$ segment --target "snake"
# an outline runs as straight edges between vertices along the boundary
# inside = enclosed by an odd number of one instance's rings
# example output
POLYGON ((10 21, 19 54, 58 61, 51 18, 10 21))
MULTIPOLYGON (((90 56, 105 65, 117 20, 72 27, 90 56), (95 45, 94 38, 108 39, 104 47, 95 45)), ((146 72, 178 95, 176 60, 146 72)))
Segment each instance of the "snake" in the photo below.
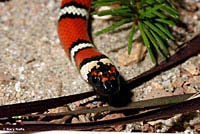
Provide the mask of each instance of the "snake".
POLYGON ((97 95, 104 96, 111 96, 114 94, 119 93, 120 89, 120 76, 119 72, 116 67, 113 63, 107 56, 103 54, 96 48, 89 35, 88 30, 88 23, 92 0, 62 0, 59 12, 58 19, 58 28, 57 28, 59 40, 62 47, 72 63, 77 69, 81 76, 88 84, 92 86, 97 95))

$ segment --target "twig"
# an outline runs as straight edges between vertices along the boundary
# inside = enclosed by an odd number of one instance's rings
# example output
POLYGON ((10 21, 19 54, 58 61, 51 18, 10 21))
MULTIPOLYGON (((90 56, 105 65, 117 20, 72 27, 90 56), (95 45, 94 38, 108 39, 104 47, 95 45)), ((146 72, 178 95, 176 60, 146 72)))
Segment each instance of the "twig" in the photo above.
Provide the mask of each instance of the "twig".
POLYGON ((82 123, 68 124, 43 124, 37 125, 33 124, 25 125, 6 125, 0 126, 0 130, 6 130, 7 128, 16 130, 16 128, 21 128, 21 131, 37 131, 60 130, 91 130, 91 129, 107 127, 113 125, 117 125, 124 124, 141 121, 154 120, 169 117, 179 113, 185 113, 194 111, 200 109, 200 98, 196 98, 182 103, 166 107, 161 109, 155 110, 148 112, 136 115, 129 116, 121 118, 109 120, 93 122, 82 123))
POLYGON ((89 109, 85 109, 79 110, 71 111, 56 113, 38 114, 32 114, 24 115, 24 117, 30 116, 29 117, 47 116, 59 116, 70 115, 74 115, 76 116, 81 114, 94 113, 99 113, 108 111, 117 112, 122 112, 128 110, 146 109, 148 108, 155 107, 153 108, 157 107, 155 108, 162 106, 170 105, 180 103, 187 100, 189 98, 195 94, 186 94, 184 95, 178 95, 166 97, 157 98, 153 99, 145 100, 134 102, 133 102, 127 106, 121 107, 117 107, 107 106, 96 108, 89 109))
POLYGON ((52 99, 43 100, 31 102, 21 103, 9 105, 6 105, 0 106, 0 118, 3 117, 10 117, 18 115, 21 115, 29 113, 45 111, 45 110, 56 107, 61 106, 65 104, 77 101, 91 96, 95 94, 94 92, 87 92, 85 93, 79 94, 67 96, 67 97, 52 98, 52 99))

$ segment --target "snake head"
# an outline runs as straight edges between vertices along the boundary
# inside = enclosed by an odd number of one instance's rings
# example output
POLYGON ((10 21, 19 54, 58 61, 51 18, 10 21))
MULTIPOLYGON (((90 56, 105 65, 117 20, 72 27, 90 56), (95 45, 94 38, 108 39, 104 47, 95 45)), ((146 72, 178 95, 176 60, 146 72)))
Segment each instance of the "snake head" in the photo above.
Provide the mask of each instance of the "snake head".
POLYGON ((119 72, 117 70, 114 65, 110 64, 105 64, 101 62, 98 63, 98 68, 96 65, 94 68, 93 67, 90 73, 89 71, 88 77, 88 81, 94 88, 97 93, 98 94, 104 96, 110 96, 119 92, 120 88, 119 72))

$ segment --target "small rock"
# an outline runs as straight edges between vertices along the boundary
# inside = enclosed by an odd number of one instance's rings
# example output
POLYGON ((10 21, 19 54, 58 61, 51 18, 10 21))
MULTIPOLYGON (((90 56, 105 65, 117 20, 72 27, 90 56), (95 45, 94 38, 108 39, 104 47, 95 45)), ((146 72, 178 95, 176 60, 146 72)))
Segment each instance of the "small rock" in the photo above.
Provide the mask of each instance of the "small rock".
POLYGON ((187 93, 189 94, 190 93, 196 93, 196 90, 192 87, 189 85, 192 83, 187 82, 186 83, 185 82, 183 86, 184 90, 184 93, 188 94, 187 93))
POLYGON ((193 76, 193 78, 192 83, 196 85, 197 89, 199 89, 200 91, 200 76, 193 76))
POLYGON ((133 43, 133 48, 129 56, 127 49, 124 53, 124 51, 120 53, 119 53, 118 57, 118 61, 120 66, 127 66, 133 63, 137 63, 143 59, 145 55, 146 51, 146 47, 140 42, 137 42, 137 41, 133 43))
POLYGON ((152 89, 152 86, 147 86, 145 89, 144 94, 147 94, 152 91, 153 87, 152 89))
POLYGON ((124 117, 124 114, 120 113, 117 113, 113 114, 109 114, 104 117, 101 119, 99 120, 106 120, 119 118, 124 117))
POLYGON ((193 1, 195 0, 191 0, 187 1, 189 0, 185 0, 182 2, 182 6, 186 8, 188 11, 195 12, 193 11, 197 10, 197 2, 193 1))
POLYGON ((79 101, 77 101, 73 103, 76 107, 79 107, 81 104, 81 102, 79 101))
POLYGON ((193 64, 189 64, 187 65, 183 65, 183 68, 193 75, 199 75, 200 73, 200 68, 198 67, 196 67, 198 66, 193 64))
POLYGON ((15 83, 15 90, 18 92, 22 91, 21 90, 21 82, 19 81, 15 83))
POLYGON ((79 120, 79 121, 84 122, 90 122, 89 116, 91 115, 89 114, 85 114, 87 115, 80 115, 78 116, 79 120))
POLYGON ((124 125, 116 125, 112 128, 117 132, 119 132, 123 130, 124 129, 124 125))
POLYGON ((145 124, 142 128, 142 132, 152 132, 150 133, 156 132, 155 126, 154 128, 153 126, 149 124, 145 124))
MULTIPOLYGON (((109 114, 104 117, 101 119, 99 120, 108 120, 113 119, 120 118, 124 117, 124 114, 120 113, 116 113, 114 114, 109 114)), ((113 129, 115 129, 113 130, 118 132, 121 131, 124 127, 124 125, 115 125, 110 127, 113 129)))
POLYGON ((173 93, 173 95, 183 95, 184 93, 184 88, 183 87, 179 87, 175 89, 173 93))
POLYGON ((199 3, 198 1, 197 6, 200 10, 200 2, 199 3))
POLYGON ((85 106, 90 109, 93 108, 98 107, 103 105, 102 102, 98 101, 100 102, 90 103, 89 103, 85 106))
POLYGON ((15 78, 9 74, 1 73, 0 74, 0 84, 4 83, 8 83, 15 78))
POLYGON ((67 115, 62 118, 60 119, 56 119, 49 122, 51 123, 56 124, 64 124, 70 119, 71 119, 72 116, 67 115))
POLYGON ((151 86, 154 88, 159 89, 164 89, 162 85, 156 82, 151 82, 151 86))
POLYGON ((162 82, 163 87, 166 88, 170 86, 171 84, 171 80, 169 79, 167 80, 162 82))
POLYGON ((80 123, 79 119, 75 117, 73 118, 72 119, 71 123, 80 123))
POLYGON ((20 84, 20 88, 23 89, 28 88, 28 85, 27 84, 23 82, 23 83, 20 84))
POLYGON ((47 113, 56 113, 65 112, 69 111, 69 108, 67 107, 56 107, 58 108, 49 109, 49 112, 47 113))
POLYGON ((177 78, 176 80, 172 82, 172 86, 175 88, 179 88, 182 87, 185 81, 184 82, 181 78, 177 78))
POLYGON ((194 126, 194 131, 199 132, 200 132, 200 123, 195 125, 194 126))
POLYGON ((198 125, 199 125, 199 131, 200 129, 200 118, 198 117, 194 117, 193 119, 189 121, 189 123, 191 126, 198 125))
POLYGON ((77 119, 77 117, 72 118, 72 123, 77 123, 90 122, 89 116, 91 115, 89 114, 85 115, 79 115, 77 119))
POLYGON ((54 10, 53 9, 55 5, 55 1, 49 1, 46 7, 50 10, 54 10))

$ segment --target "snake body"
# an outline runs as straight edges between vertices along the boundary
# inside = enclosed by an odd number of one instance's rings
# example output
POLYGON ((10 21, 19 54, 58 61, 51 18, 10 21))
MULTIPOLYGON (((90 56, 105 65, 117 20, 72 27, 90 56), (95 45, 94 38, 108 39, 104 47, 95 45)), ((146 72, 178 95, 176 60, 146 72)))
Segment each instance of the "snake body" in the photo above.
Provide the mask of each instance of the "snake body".
POLYGON ((59 14, 58 25, 58 35, 61 43, 67 55, 71 61, 77 68, 81 75, 84 80, 89 83, 93 87, 97 94, 107 96, 117 93, 120 89, 119 74, 116 68, 109 58, 97 50, 94 46, 88 34, 88 26, 87 24, 88 20, 88 16, 91 5, 91 0, 62 0, 59 14))

